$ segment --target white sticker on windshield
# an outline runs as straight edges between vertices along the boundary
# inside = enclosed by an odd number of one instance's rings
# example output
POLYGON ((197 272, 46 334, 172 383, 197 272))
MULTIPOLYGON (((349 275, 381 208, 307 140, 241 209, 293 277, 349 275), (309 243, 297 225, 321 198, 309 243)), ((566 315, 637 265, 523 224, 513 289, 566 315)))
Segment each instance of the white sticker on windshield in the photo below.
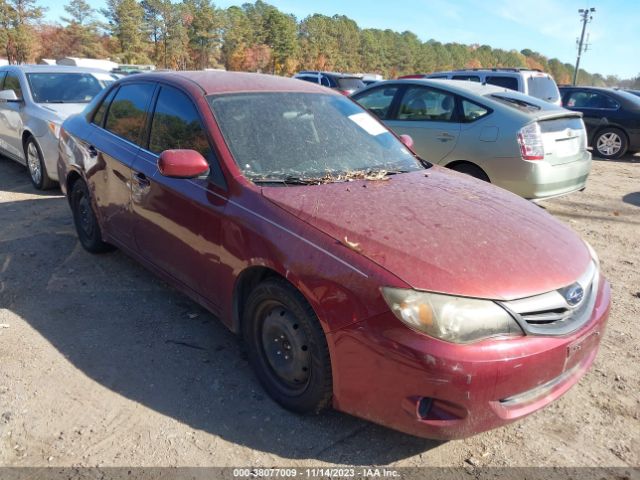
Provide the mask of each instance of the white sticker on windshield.
POLYGON ((372 136, 376 136, 387 132, 386 128, 375 120, 369 114, 365 113, 359 113, 347 117, 351 120, 372 136))

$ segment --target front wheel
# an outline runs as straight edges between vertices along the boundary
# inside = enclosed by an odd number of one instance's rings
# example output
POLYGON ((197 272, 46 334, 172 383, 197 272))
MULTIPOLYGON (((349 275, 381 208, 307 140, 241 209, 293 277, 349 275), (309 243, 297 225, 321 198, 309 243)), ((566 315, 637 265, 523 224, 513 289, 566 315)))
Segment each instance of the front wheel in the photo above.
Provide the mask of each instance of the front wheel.
POLYGON ((595 140, 595 152, 597 156, 607 159, 617 159, 621 157, 626 153, 628 145, 626 135, 620 130, 616 128, 606 128, 597 133, 595 140))
POLYGON ((72 187, 70 197, 70 204, 79 241, 86 250, 92 253, 100 253, 114 250, 113 246, 103 241, 101 231, 94 211, 92 205, 88 188, 85 182, 81 180, 77 180, 72 187))
POLYGON ((34 187, 39 190, 46 190, 52 188, 57 183, 49 178, 46 169, 42 153, 38 145, 33 137, 30 137, 25 144, 25 154, 27 166, 29 173, 30 179, 34 187))
POLYGON ((243 335, 249 351, 249 359, 260 381, 270 396, 285 408, 300 413, 317 413, 329 406, 332 396, 332 379, 330 358, 325 335, 313 310, 304 298, 292 285, 281 279, 268 279, 260 284, 251 292, 246 305, 243 321, 243 335))

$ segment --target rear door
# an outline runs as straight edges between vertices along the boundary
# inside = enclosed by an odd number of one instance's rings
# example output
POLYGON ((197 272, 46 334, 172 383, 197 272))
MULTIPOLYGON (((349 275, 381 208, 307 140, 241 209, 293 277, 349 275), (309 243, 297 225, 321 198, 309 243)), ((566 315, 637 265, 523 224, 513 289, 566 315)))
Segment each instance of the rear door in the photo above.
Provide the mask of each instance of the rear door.
POLYGON ((454 150, 460 134, 461 126, 458 120, 455 95, 449 92, 428 87, 411 85, 405 89, 392 116, 384 123, 396 133, 410 135, 414 141, 414 148, 421 157, 434 163, 438 163, 454 150))
POLYGON ((567 109, 583 113, 583 118, 588 134, 590 138, 602 124, 608 123, 610 119, 615 118, 619 112, 620 106, 618 102, 612 98, 602 93, 585 89, 571 89, 565 95, 563 104, 567 109))
POLYGON ((218 280, 223 274, 221 243, 223 215, 226 204, 226 191, 224 179, 215 154, 204 128, 198 111, 190 97, 183 91, 169 85, 160 85, 148 126, 148 138, 134 166, 132 182, 135 242, 139 253, 157 267, 208 300, 213 308, 219 305, 218 280), (170 149, 190 149, 198 151, 208 160, 210 171, 207 177, 193 179, 165 178, 156 167, 160 153, 170 149))
POLYGON ((95 160, 95 165, 86 171, 88 183, 99 209, 105 232, 123 247, 134 249, 131 203, 131 188, 132 166, 137 156, 144 128, 147 111, 155 89, 154 83, 126 83, 111 92, 96 112, 92 124, 92 131, 89 135, 87 149, 89 153, 95 160))

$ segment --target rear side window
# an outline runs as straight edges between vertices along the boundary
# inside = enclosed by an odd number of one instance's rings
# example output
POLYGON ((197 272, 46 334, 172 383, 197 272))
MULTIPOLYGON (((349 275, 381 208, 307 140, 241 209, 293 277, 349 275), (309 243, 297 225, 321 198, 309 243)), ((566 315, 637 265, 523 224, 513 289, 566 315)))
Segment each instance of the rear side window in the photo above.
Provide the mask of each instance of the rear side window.
POLYGON ((456 75, 451 78, 454 80, 463 80, 476 82, 480 82, 480 77, 475 75, 456 75))
POLYGON ((473 102, 463 99, 461 103, 462 103, 463 119, 466 123, 472 122, 487 115, 490 111, 486 108, 473 102))
POLYGON ((614 100, 607 96, 599 93, 586 91, 571 92, 567 99, 567 107, 580 108, 607 109, 615 110, 619 108, 618 103, 614 100))
POLYGON ((404 95, 401 102, 397 118, 399 120, 428 121, 451 121, 452 119, 455 106, 455 97, 451 94, 427 88, 409 88, 404 95))
POLYGON ((93 123, 101 127, 103 126, 105 116, 109 106, 118 88, 113 88, 102 102, 100 106, 94 115, 92 122, 93 123))
POLYGON ((337 80, 339 88, 343 90, 356 90, 365 86, 363 81, 359 78, 338 78, 337 80))
POLYGON ((22 90, 19 79, 15 73, 9 72, 6 76, 3 89, 6 90, 13 90, 19 100, 23 100, 23 95, 22 90))
POLYGON ((312 83, 318 83, 318 79, 317 77, 305 76, 299 76, 301 77, 296 77, 296 79, 312 83))
POLYGON ((555 82, 553 79, 547 76, 532 76, 527 79, 527 84, 528 94, 535 97, 548 101, 553 102, 557 101, 560 97, 559 91, 555 82))
POLYGON ((498 86, 513 90, 518 91, 518 79, 514 77, 500 76, 486 76, 486 83, 489 84, 498 86))
POLYGON ((190 149, 198 151, 207 159, 210 155, 210 147, 198 113, 190 99, 183 93, 172 87, 163 86, 158 97, 150 133, 149 150, 157 154, 170 149, 190 149))
POLYGON ((146 111, 155 88, 155 85, 145 83, 143 84, 137 84, 121 86, 112 102, 108 112, 105 128, 109 131, 125 139, 137 144, 139 141, 140 133, 144 125, 146 111))
POLYGON ((386 118, 394 98, 398 90, 398 87, 387 87, 385 88, 377 88, 364 93, 360 96, 355 97, 355 100, 361 105, 379 118, 384 119, 386 118))

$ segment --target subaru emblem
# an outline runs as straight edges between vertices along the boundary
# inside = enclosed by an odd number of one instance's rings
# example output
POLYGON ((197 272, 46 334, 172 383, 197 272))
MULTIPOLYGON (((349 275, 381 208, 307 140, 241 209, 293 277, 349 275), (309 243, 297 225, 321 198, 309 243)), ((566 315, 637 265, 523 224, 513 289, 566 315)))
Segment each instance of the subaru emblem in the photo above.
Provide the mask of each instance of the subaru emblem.
POLYGON ((570 306, 575 306, 579 304, 582 300, 584 296, 584 289, 578 283, 568 288, 564 293, 565 299, 570 306))

